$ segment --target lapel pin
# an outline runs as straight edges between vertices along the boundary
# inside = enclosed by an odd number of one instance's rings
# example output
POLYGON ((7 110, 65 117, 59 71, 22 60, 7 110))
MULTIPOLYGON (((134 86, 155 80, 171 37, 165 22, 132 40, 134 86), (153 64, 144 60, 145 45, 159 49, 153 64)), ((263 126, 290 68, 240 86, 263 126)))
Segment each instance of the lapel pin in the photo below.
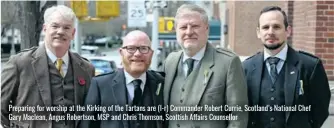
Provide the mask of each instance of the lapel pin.
POLYGON ((78 83, 82 86, 84 86, 86 83, 85 79, 82 77, 78 77, 78 83))
POLYGON ((161 83, 159 83, 158 86, 156 93, 157 97, 159 95, 161 87, 161 83))
POLYGON ((293 71, 291 72, 290 73, 290 74, 294 74, 296 72, 293 71))
POLYGON ((303 95, 304 94, 303 85, 303 80, 300 80, 300 86, 299 95, 303 95))
POLYGON ((204 72, 204 83, 203 83, 205 86, 208 80, 208 71, 206 69, 204 72))

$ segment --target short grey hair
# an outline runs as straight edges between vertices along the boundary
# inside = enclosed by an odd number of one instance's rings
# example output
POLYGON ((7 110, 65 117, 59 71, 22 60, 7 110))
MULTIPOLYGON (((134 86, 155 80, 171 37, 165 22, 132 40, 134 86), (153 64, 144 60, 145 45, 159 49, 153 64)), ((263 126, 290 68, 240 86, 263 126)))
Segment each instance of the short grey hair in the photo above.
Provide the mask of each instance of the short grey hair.
POLYGON ((208 16, 206 11, 201 7, 195 4, 184 4, 180 6, 177 10, 175 17, 175 25, 177 24, 178 18, 179 18, 181 14, 183 14, 184 11, 198 12, 200 15, 200 16, 204 23, 208 24, 208 16))
POLYGON ((57 5, 46 9, 44 15, 44 23, 49 23, 51 19, 50 17, 54 12, 58 12, 67 20, 71 21, 75 22, 74 21, 76 17, 76 16, 72 9, 64 5, 57 5))

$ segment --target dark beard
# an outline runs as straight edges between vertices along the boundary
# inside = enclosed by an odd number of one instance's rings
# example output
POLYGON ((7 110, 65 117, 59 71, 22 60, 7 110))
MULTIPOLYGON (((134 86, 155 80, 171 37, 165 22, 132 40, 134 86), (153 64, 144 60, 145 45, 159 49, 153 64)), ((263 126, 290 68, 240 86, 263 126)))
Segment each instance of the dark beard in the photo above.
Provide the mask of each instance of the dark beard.
POLYGON ((283 45, 284 41, 283 42, 275 45, 270 45, 264 44, 265 48, 267 48, 269 50, 275 50, 279 48, 283 45))

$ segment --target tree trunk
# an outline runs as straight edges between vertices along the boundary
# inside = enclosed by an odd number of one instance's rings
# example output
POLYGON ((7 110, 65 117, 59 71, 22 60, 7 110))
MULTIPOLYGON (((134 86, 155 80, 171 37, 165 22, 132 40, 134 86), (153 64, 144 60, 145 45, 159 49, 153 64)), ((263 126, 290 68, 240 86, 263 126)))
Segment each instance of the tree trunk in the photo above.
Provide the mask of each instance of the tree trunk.
POLYGON ((55 5, 58 3, 55 1, 47 1, 45 5, 42 8, 42 10, 40 10, 40 1, 18 1, 17 3, 18 11, 18 18, 20 22, 19 27, 21 31, 21 50, 35 46, 38 46, 39 40, 40 35, 44 21, 43 14, 44 16, 45 9, 51 5, 55 5))
POLYGON ((38 43, 35 37, 36 29, 36 22, 38 19, 36 14, 38 14, 39 8, 39 1, 19 1, 18 4, 19 10, 17 10, 18 12, 18 18, 21 23, 20 22, 19 27, 21 31, 21 50, 23 49, 30 48, 30 47, 38 45, 38 43))

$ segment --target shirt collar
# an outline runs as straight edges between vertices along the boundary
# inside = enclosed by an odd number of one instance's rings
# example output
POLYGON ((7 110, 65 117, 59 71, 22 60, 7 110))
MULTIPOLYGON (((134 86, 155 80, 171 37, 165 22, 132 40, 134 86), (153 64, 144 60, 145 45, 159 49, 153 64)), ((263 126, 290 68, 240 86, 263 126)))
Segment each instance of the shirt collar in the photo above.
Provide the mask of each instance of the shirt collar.
POLYGON ((280 52, 273 56, 269 56, 271 55, 265 51, 264 52, 264 60, 265 62, 267 58, 272 57, 276 57, 280 59, 281 60, 285 61, 287 56, 288 45, 285 43, 283 48, 280 52))
POLYGON ((129 73, 124 70, 125 77, 126 83, 127 85, 131 83, 132 81, 136 79, 140 79, 142 81, 142 85, 140 86, 145 85, 146 81, 146 72, 142 74, 141 75, 139 78, 135 78, 130 75, 129 73))
MULTIPOLYGON (((191 58, 194 59, 197 61, 200 61, 204 56, 205 50, 207 45, 206 44, 203 48, 192 57, 191 58)), ((184 54, 183 58, 182 62, 183 60, 183 63, 189 58, 191 57, 189 57, 186 53, 182 53, 184 54)))
MULTIPOLYGON (((51 59, 52 63, 55 63, 57 59, 57 58, 45 45, 47 56, 51 59)), ((67 50, 65 54, 61 59, 62 59, 64 64, 67 65, 68 65, 69 61, 69 57, 68 52, 67 50)))

